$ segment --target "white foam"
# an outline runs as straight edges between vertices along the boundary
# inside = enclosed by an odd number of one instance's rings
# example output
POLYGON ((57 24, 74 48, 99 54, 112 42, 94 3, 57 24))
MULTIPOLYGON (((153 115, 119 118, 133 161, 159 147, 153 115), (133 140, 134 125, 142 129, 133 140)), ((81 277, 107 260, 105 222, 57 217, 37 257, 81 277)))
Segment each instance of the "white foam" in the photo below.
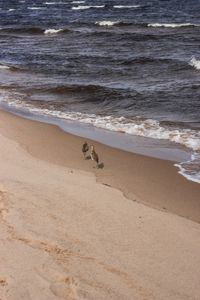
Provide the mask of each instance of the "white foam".
POLYGON ((190 63, 189 64, 195 68, 195 69, 200 70, 200 60, 197 60, 194 56, 190 61, 190 63))
POLYGON ((195 151, 200 151, 200 131, 189 129, 177 129, 166 127, 161 126, 159 122, 155 120, 151 119, 144 119, 137 117, 134 119, 128 119, 123 117, 107 116, 101 116, 93 114, 88 114, 76 112, 64 112, 56 110, 52 111, 48 109, 43 109, 27 103, 17 100, 9 100, 7 101, 5 100, 9 105, 27 109, 29 111, 34 112, 41 115, 49 115, 68 120, 76 121, 89 124, 99 128, 128 134, 157 139, 163 139, 183 145, 186 147, 195 151))
POLYGON ((63 29, 46 29, 44 32, 44 34, 48 34, 46 35, 52 34, 56 34, 63 31, 63 29))
POLYGON ((168 23, 170 24, 164 23, 154 23, 152 24, 148 24, 148 27, 156 27, 160 28, 158 27, 173 28, 188 27, 193 26, 200 26, 200 25, 196 24, 188 23, 168 23))
POLYGON ((12 12, 10 11, 15 11, 17 9, 10 9, 7 11, 12 12))
POLYGON ((0 65, 0 69, 2 69, 6 70, 10 69, 10 67, 6 65, 0 65))
POLYGON ((43 7, 28 7, 29 10, 42 10, 46 8, 43 7))
POLYGON ((105 6, 106 5, 102 5, 88 6, 81 5, 79 6, 72 7, 72 10, 84 10, 92 8, 104 8, 105 6))
POLYGON ((179 174, 180 174, 189 180, 198 183, 200 183, 200 153, 193 153, 190 160, 186 162, 184 162, 177 164, 173 165, 179 168, 179 174))
POLYGON ((75 4, 81 4, 86 2, 84 1, 73 1, 70 3, 75 4))
POLYGON ((106 21, 98 21, 94 23, 100 26, 109 26, 107 27, 112 26, 116 24, 119 24, 119 21, 108 21, 104 20, 106 21))
POLYGON ((114 5, 113 7, 118 9, 131 8, 138 8, 142 6, 139 5, 114 5))
POLYGON ((58 3, 54 2, 46 2, 43 4, 50 5, 54 5, 58 3))

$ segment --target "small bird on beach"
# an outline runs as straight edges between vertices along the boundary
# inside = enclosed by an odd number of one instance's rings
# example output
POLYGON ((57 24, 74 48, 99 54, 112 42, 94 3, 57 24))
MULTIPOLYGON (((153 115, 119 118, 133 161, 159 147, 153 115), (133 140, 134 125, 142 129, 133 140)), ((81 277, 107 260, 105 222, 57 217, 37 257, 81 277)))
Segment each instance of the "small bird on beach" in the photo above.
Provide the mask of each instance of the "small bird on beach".
POLYGON ((96 167, 99 168, 99 159, 98 155, 95 151, 95 149, 93 145, 91 145, 90 150, 90 155, 91 159, 95 161, 97 165, 96 167))
POLYGON ((87 152, 89 151, 89 147, 87 142, 83 142, 85 143, 82 145, 82 150, 85 160, 86 158, 87 152))

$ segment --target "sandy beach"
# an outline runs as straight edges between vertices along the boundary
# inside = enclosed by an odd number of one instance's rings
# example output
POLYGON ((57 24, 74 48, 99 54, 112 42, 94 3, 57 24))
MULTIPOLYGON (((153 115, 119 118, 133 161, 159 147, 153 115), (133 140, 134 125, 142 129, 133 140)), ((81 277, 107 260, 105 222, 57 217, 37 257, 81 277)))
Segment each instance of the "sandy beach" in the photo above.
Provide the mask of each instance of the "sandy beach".
POLYGON ((6 112, 0 111, 0 282, 0 300, 29 300, 82 299, 173 300, 200 300, 200 256, 199 252, 200 238, 200 185, 187 180, 179 174, 171 162, 125 152, 95 142, 94 144, 104 165, 103 169, 95 169, 92 161, 83 159, 81 148, 84 139, 66 133, 55 126, 23 119, 6 112))

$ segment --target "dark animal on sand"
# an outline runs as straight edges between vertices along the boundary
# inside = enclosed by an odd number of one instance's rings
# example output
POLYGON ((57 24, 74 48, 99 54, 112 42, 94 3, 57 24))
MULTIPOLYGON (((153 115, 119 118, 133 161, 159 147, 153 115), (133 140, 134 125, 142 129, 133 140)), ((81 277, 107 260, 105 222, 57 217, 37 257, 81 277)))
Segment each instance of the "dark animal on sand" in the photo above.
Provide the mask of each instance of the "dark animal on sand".
POLYGON ((90 147, 90 153, 91 159, 95 161, 97 165, 96 166, 98 169, 99 167, 99 159, 98 155, 95 151, 95 149, 93 145, 90 147))
POLYGON ((86 141, 82 146, 82 152, 84 156, 84 157, 86 160, 86 156, 89 149, 89 147, 86 141))

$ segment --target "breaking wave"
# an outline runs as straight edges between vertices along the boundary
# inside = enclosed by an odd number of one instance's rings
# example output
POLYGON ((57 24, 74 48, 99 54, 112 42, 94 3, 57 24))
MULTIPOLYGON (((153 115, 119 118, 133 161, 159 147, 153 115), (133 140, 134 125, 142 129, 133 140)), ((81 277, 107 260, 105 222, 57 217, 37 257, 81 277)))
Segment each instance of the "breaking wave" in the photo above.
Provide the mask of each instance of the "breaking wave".
POLYGON ((191 155, 191 159, 189 161, 180 163, 179 164, 175 164, 175 166, 179 168, 179 174, 183 175, 186 178, 191 181, 198 183, 200 183, 200 153, 199 153, 196 152, 191 155))
POLYGON ((189 64, 195 68, 195 69, 200 70, 200 60, 197 60, 194 56, 190 61, 190 63, 189 64))
POLYGON ((55 34, 65 31, 62 29, 46 29, 44 32, 44 34, 55 34))
POLYGON ((43 115, 47 115, 63 119, 84 123, 100 128, 112 131, 118 132, 145 137, 157 139, 165 139, 185 146, 186 147, 195 151, 200 151, 200 131, 195 130, 191 129, 181 128, 169 126, 165 126, 156 120, 137 117, 130 119, 123 117, 110 116, 106 116, 76 112, 71 111, 69 112, 57 110, 58 109, 50 110, 48 107, 44 108, 36 105, 37 101, 33 104, 19 100, 6 99, 5 96, 3 101, 6 102, 9 106, 13 106, 20 109, 24 109, 37 114, 43 115))

